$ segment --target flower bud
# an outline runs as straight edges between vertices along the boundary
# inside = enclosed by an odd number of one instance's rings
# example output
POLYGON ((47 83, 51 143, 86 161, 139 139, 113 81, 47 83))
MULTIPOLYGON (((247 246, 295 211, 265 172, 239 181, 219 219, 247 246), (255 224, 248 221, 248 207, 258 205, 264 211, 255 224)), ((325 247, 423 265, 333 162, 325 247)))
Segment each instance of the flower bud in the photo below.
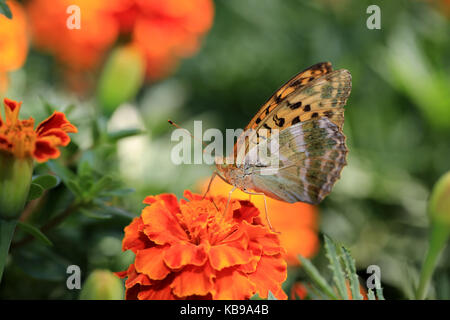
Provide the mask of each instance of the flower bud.
POLYGON ((429 215, 432 222, 445 226, 450 232, 450 170, 438 180, 433 189, 431 195, 429 205, 429 215))
POLYGON ((121 280, 114 274, 108 270, 94 270, 89 276, 85 282, 82 288, 79 299, 82 300, 122 300, 124 296, 124 288, 121 280))
POLYGON ((103 107, 106 112, 111 113, 121 104, 134 98, 143 83, 145 74, 145 62, 140 51, 136 48, 132 46, 128 46, 118 48, 114 50, 106 63, 99 81, 98 98, 103 107))
POLYGON ((33 158, 18 158, 11 154, 0 151, 0 218, 7 220, 16 219, 18 218, 22 211, 26 202, 31 183, 33 168, 33 158))

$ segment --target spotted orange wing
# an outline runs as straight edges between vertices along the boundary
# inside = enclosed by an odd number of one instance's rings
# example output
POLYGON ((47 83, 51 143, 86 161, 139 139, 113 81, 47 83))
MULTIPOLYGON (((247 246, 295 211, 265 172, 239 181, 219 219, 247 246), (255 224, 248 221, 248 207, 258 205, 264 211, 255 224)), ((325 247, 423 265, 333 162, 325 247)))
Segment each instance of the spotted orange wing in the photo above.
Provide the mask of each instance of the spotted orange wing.
MULTIPOLYGON (((258 131, 261 129, 266 129, 265 137, 270 137, 272 129, 282 130, 297 123, 306 121, 312 119, 318 119, 322 117, 326 117, 340 129, 342 129, 344 120, 344 110, 343 106, 345 105, 351 90, 351 75, 347 70, 343 69, 333 71, 330 62, 322 62, 314 65, 296 75, 280 88, 273 95, 260 109, 244 130, 253 129, 255 133, 248 135, 250 143, 245 144, 245 153, 249 151, 250 145, 254 145, 258 143, 258 131)), ((240 153, 235 147, 235 155, 240 153)))
POLYGON ((253 117, 245 129, 257 129, 260 125, 263 119, 267 117, 280 103, 280 102, 290 94, 303 88, 309 83, 318 78, 333 71, 331 63, 327 62, 322 62, 314 65, 300 72, 289 80, 289 81, 279 88, 260 109, 257 114, 253 117))

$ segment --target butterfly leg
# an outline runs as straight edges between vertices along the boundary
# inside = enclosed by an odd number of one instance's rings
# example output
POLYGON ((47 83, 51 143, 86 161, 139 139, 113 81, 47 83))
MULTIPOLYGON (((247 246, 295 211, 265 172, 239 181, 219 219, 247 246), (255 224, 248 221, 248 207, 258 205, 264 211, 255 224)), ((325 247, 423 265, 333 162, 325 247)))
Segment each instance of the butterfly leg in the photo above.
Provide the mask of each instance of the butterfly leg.
POLYGON ((236 187, 233 187, 229 192, 228 198, 227 201, 224 212, 222 216, 221 223, 224 220, 229 204, 231 200, 231 196, 232 194, 236 189, 236 187))
POLYGON ((204 199, 209 191, 211 186, 214 179, 218 174, 216 171, 214 171, 209 181, 207 189, 203 196, 203 200, 204 199))
POLYGON ((271 231, 278 234, 281 232, 276 231, 272 226, 270 222, 270 220, 268 216, 267 203, 266 199, 266 195, 263 193, 256 193, 243 190, 246 193, 250 195, 248 196, 255 195, 262 195, 264 200, 265 214, 266 220, 271 231))

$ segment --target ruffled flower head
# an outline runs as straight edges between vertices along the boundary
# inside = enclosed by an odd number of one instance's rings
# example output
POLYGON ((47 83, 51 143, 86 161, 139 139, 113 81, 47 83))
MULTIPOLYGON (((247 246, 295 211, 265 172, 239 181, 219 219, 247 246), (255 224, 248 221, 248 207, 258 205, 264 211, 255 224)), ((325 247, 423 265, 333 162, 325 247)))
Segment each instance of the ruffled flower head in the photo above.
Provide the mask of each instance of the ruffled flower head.
POLYGON ((269 290, 279 299, 287 298, 281 287, 287 275, 286 263, 282 257, 283 252, 277 235, 261 223, 259 211, 251 202, 242 200, 232 200, 225 215, 223 215, 227 199, 223 197, 205 198, 187 191, 183 194, 187 200, 181 199, 179 202, 174 194, 165 194, 147 197, 143 202, 148 205, 142 212, 141 216, 136 218, 125 229, 125 236, 123 240, 123 250, 132 250, 135 254, 135 260, 126 271, 117 273, 121 277, 126 277, 126 299, 248 299, 257 293, 262 298, 267 298, 269 290))
POLYGON ((60 112, 55 112, 48 118, 42 122, 34 130, 34 119, 30 118, 26 120, 19 120, 18 116, 20 111, 21 103, 6 98, 4 99, 5 115, 5 120, 0 116, 0 150, 12 154, 18 158, 24 158, 31 157, 35 159, 39 162, 44 162, 50 159, 58 158, 60 154, 58 147, 68 145, 70 141, 69 133, 77 133, 77 128, 68 121, 64 113, 60 112))

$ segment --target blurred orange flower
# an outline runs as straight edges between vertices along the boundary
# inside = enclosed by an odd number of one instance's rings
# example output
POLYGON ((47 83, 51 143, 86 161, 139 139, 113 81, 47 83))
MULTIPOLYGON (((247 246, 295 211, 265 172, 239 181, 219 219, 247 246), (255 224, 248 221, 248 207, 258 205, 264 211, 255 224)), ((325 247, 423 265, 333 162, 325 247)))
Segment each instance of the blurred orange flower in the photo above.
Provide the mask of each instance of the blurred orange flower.
MULTIPOLYGON (((213 20, 214 11, 212 0, 168 0, 164 1, 154 0, 128 0, 133 4, 129 7, 136 12, 132 34, 133 40, 141 49, 146 57, 147 65, 147 74, 149 78, 156 79, 164 76, 172 70, 179 58, 188 57, 196 53, 199 47, 201 36, 211 28, 213 20)), ((122 26, 127 29, 126 23, 122 22, 122 26)))
POLYGON ((126 277, 126 299, 248 299, 256 293, 263 298, 267 298, 269 289, 279 300, 288 298, 280 286, 286 278, 286 264, 282 257, 282 250, 277 236, 261 223, 258 210, 251 202, 238 200, 231 201, 225 216, 223 216, 227 199, 221 197, 207 198, 185 191, 184 196, 187 200, 181 199, 179 202, 174 194, 165 194, 147 197, 143 202, 148 205, 142 212, 141 216, 134 219, 130 225, 125 228, 125 236, 123 240, 123 250, 131 250, 136 254, 134 263, 129 266, 128 270, 117 273, 121 277, 126 277))
POLYGON ((0 14, 0 92, 5 92, 8 84, 7 72, 21 68, 25 62, 28 50, 27 25, 25 14, 21 5, 14 1, 7 1, 6 4, 10 7, 13 17, 11 20, 0 14))
POLYGON ((5 115, 5 121, 0 117, 0 151, 11 153, 16 157, 21 158, 32 157, 39 162, 44 162, 50 159, 54 159, 60 156, 59 146, 67 146, 70 141, 70 138, 67 133, 73 133, 77 132, 77 128, 70 123, 62 112, 54 112, 53 115, 42 122, 34 130, 34 119, 20 120, 18 119, 21 103, 6 98, 4 99, 5 115))
POLYGON ((76 71, 94 69, 101 61, 101 59, 106 51, 115 41, 118 35, 118 24, 108 10, 114 8, 116 1, 112 0, 33 0, 28 3, 27 9, 30 21, 33 41, 36 46, 52 54, 60 61, 76 71), (72 5, 77 5, 80 9, 80 29, 69 29, 66 25, 71 13, 67 13, 67 8, 72 5))
POLYGON ((194 54, 199 47, 200 37, 211 28, 214 12, 212 0, 95 0, 31 0, 28 7, 34 42, 39 47, 53 54, 58 59, 75 70, 92 70, 101 62, 106 51, 112 47, 120 35, 125 40, 138 47, 146 57, 148 78, 155 79, 162 77, 172 70, 178 59, 194 54), (80 29, 67 29, 66 24, 69 14, 65 10, 71 5, 76 5, 80 7, 81 19, 80 29))
MULTIPOLYGON (((281 233, 279 235, 282 247, 286 250, 286 259, 289 265, 299 265, 298 255, 300 254, 305 257, 312 257, 317 251, 319 247, 319 241, 317 233, 318 225, 318 211, 316 207, 305 203, 300 202, 292 204, 267 197, 267 208, 270 221, 274 229, 281 233)), ((233 187, 225 182, 221 179, 215 179, 210 188, 209 194, 213 196, 221 196, 228 197, 229 192, 233 187)), ((260 212, 265 212, 264 201, 264 196, 251 196, 252 203, 258 208, 260 212)), ((231 194, 233 199, 249 199, 249 195, 238 189, 231 194)), ((202 183, 202 191, 205 193, 209 180, 202 183)), ((262 220, 265 224, 265 219, 262 220)))

